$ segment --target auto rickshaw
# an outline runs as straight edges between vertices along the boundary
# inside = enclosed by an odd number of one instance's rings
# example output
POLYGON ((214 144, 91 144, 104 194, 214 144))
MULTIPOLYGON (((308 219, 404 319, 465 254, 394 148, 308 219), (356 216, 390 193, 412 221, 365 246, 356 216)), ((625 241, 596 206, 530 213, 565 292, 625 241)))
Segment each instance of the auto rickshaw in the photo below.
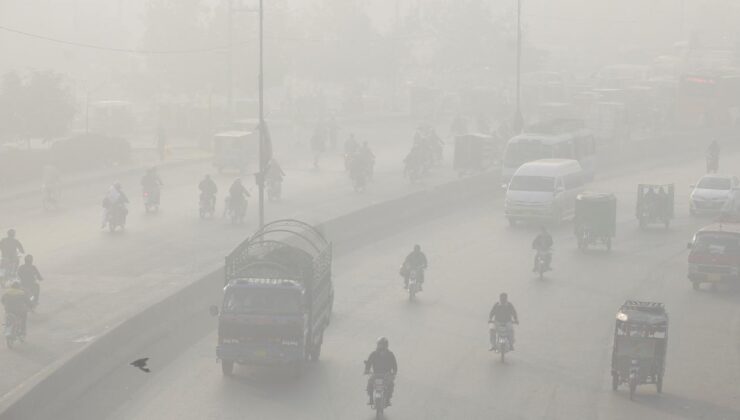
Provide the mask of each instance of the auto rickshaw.
POLYGON ((649 224, 658 223, 663 224, 667 230, 674 215, 674 193, 675 189, 674 184, 639 184, 637 191, 636 215, 641 229, 645 229, 649 224))
POLYGON ((663 304, 656 302, 626 301, 620 308, 616 316, 616 320, 611 368, 612 382, 612 388, 615 392, 620 384, 628 384, 630 392, 630 399, 633 399, 636 387, 643 384, 655 384, 658 394, 662 392, 665 362, 667 346, 669 320, 663 304))
POLYGON ((583 192, 576 197, 575 209, 574 230, 578 243, 578 249, 585 250, 591 245, 597 243, 603 244, 607 250, 611 250, 612 244, 612 239, 615 235, 616 227, 616 198, 613 194, 605 193, 583 192))
POLYGON ((228 131, 215 134, 213 143, 214 159, 213 164, 220 173, 227 169, 236 169, 242 174, 250 172, 257 172, 259 157, 259 136, 258 132, 239 131, 228 131))

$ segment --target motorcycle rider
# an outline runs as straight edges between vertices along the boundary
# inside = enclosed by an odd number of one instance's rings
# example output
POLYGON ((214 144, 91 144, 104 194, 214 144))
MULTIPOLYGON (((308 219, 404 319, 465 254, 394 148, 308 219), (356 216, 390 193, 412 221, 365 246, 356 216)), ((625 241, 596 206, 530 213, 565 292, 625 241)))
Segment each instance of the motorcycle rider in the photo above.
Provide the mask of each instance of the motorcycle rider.
POLYGON ((359 149, 357 153, 357 157, 362 163, 367 175, 368 179, 372 179, 374 172, 374 168, 376 157, 370 148, 366 140, 359 149))
POLYGON ((13 229, 8 229, 6 237, 0 240, 0 257, 4 271, 3 277, 3 282, 7 281, 14 273, 7 272, 11 266, 18 267, 18 258, 19 254, 26 253, 20 241, 16 240, 16 231, 13 229))
POLYGON ((124 219, 127 212, 126 205, 129 201, 123 190, 121 185, 119 182, 115 182, 109 189, 103 200, 103 206, 104 210, 103 215, 103 220, 100 227, 104 229, 109 222, 110 217, 114 211, 122 211, 124 214, 124 219))
POLYGON ((17 317, 20 324, 20 333, 21 337, 25 337, 26 329, 26 321, 29 308, 29 300, 28 296, 21 287, 19 282, 16 281, 12 283, 10 288, 5 292, 0 300, 5 309, 6 315, 6 324, 9 313, 17 317))
POLYGON ((550 251, 553 245, 553 241, 552 237, 544 226, 541 229, 541 231, 534 240, 531 247, 537 251, 537 253, 535 256, 533 267, 533 271, 537 271, 537 255, 541 254, 545 255, 545 262, 547 269, 550 269, 551 260, 551 256, 550 251))
POLYGON ((218 187, 209 174, 206 174, 199 184, 198 187, 201 193, 201 200, 207 200, 210 204, 211 208, 215 208, 215 203, 216 195, 218 191, 218 187))
POLYGON ((707 173, 716 173, 719 168, 719 161, 720 147, 717 140, 713 140, 709 146, 707 150, 707 173))
POLYGON ((354 158, 358 150, 358 144, 355 138, 353 133, 351 133, 347 139, 344 144, 344 156, 345 170, 349 172, 351 162, 354 158))
POLYGON ((242 183, 241 179, 237 178, 232 184, 229 190, 229 203, 231 212, 236 212, 240 208, 246 208, 247 198, 251 196, 247 190, 242 183))
MULTIPOLYGON (((519 325, 518 316, 513 304, 509 302, 507 293, 501 293, 498 302, 495 303, 489 313, 489 323, 492 322, 498 325, 504 325, 506 330, 509 334, 511 340, 510 344, 511 350, 514 350, 514 331, 512 323, 519 325)), ((495 350, 495 341, 492 336, 489 351, 495 350)))
POLYGON ((419 290, 421 290, 424 282, 424 271, 428 265, 428 261, 426 255, 421 250, 420 245, 416 244, 413 251, 406 256, 401 268, 401 274, 404 279, 404 288, 408 288, 408 282, 412 270, 417 270, 419 285, 419 290))
POLYGON ((33 263, 34 259, 32 255, 29 254, 24 257, 24 264, 19 267, 17 274, 22 288, 27 294, 31 304, 31 308, 37 306, 40 298, 40 286, 39 282, 44 280, 37 267, 33 263))
POLYGON ((266 175, 266 179, 268 183, 272 183, 281 184, 285 176, 285 174, 277 160, 274 157, 269 161, 266 175))
POLYGON ((394 388, 394 379, 398 370, 397 361, 393 352, 389 350, 389 343, 387 337, 380 337, 377 341, 377 345, 376 350, 371 353, 365 362, 365 374, 370 374, 372 372, 367 384, 367 391, 369 398, 368 406, 373 404, 373 379, 377 376, 387 376, 386 386, 387 398, 386 397, 387 406, 390 406, 394 388))
POLYGON ((157 173, 156 167, 150 167, 142 178, 141 183, 144 194, 145 193, 151 194, 153 199, 154 203, 159 204, 160 200, 160 187, 164 185, 157 173))

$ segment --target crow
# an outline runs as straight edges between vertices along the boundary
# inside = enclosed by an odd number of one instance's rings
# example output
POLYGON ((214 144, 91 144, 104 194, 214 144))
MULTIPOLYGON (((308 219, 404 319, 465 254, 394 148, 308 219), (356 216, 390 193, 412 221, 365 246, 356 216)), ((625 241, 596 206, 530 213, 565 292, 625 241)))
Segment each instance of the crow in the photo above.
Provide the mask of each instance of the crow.
POLYGON ((149 373, 151 369, 147 368, 147 363, 149 359, 150 358, 141 358, 130 363, 130 365, 135 367, 139 369, 144 372, 149 373))

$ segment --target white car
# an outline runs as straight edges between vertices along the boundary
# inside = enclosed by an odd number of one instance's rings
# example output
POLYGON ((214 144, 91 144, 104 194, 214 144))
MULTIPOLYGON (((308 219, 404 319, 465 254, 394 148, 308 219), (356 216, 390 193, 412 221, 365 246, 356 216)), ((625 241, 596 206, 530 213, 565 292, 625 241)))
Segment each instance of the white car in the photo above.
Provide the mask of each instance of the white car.
POLYGON ((721 212, 734 193, 740 186, 740 182, 739 177, 709 174, 702 177, 697 184, 689 186, 693 189, 689 201, 691 215, 704 214, 715 214, 721 212))

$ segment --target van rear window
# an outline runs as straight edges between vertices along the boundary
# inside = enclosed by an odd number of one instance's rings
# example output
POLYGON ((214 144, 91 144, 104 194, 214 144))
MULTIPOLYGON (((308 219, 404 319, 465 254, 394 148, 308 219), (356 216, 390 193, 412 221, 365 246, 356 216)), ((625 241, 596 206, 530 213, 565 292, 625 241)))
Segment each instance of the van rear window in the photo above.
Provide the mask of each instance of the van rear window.
POLYGON ((554 177, 536 176, 521 176, 517 175, 512 178, 509 186, 509 190, 514 191, 527 191, 550 192, 554 192, 554 177))
POLYGON ((703 233, 697 235, 695 242, 692 249, 697 252, 721 255, 735 255, 740 254, 740 235, 728 233, 709 232, 703 233))

